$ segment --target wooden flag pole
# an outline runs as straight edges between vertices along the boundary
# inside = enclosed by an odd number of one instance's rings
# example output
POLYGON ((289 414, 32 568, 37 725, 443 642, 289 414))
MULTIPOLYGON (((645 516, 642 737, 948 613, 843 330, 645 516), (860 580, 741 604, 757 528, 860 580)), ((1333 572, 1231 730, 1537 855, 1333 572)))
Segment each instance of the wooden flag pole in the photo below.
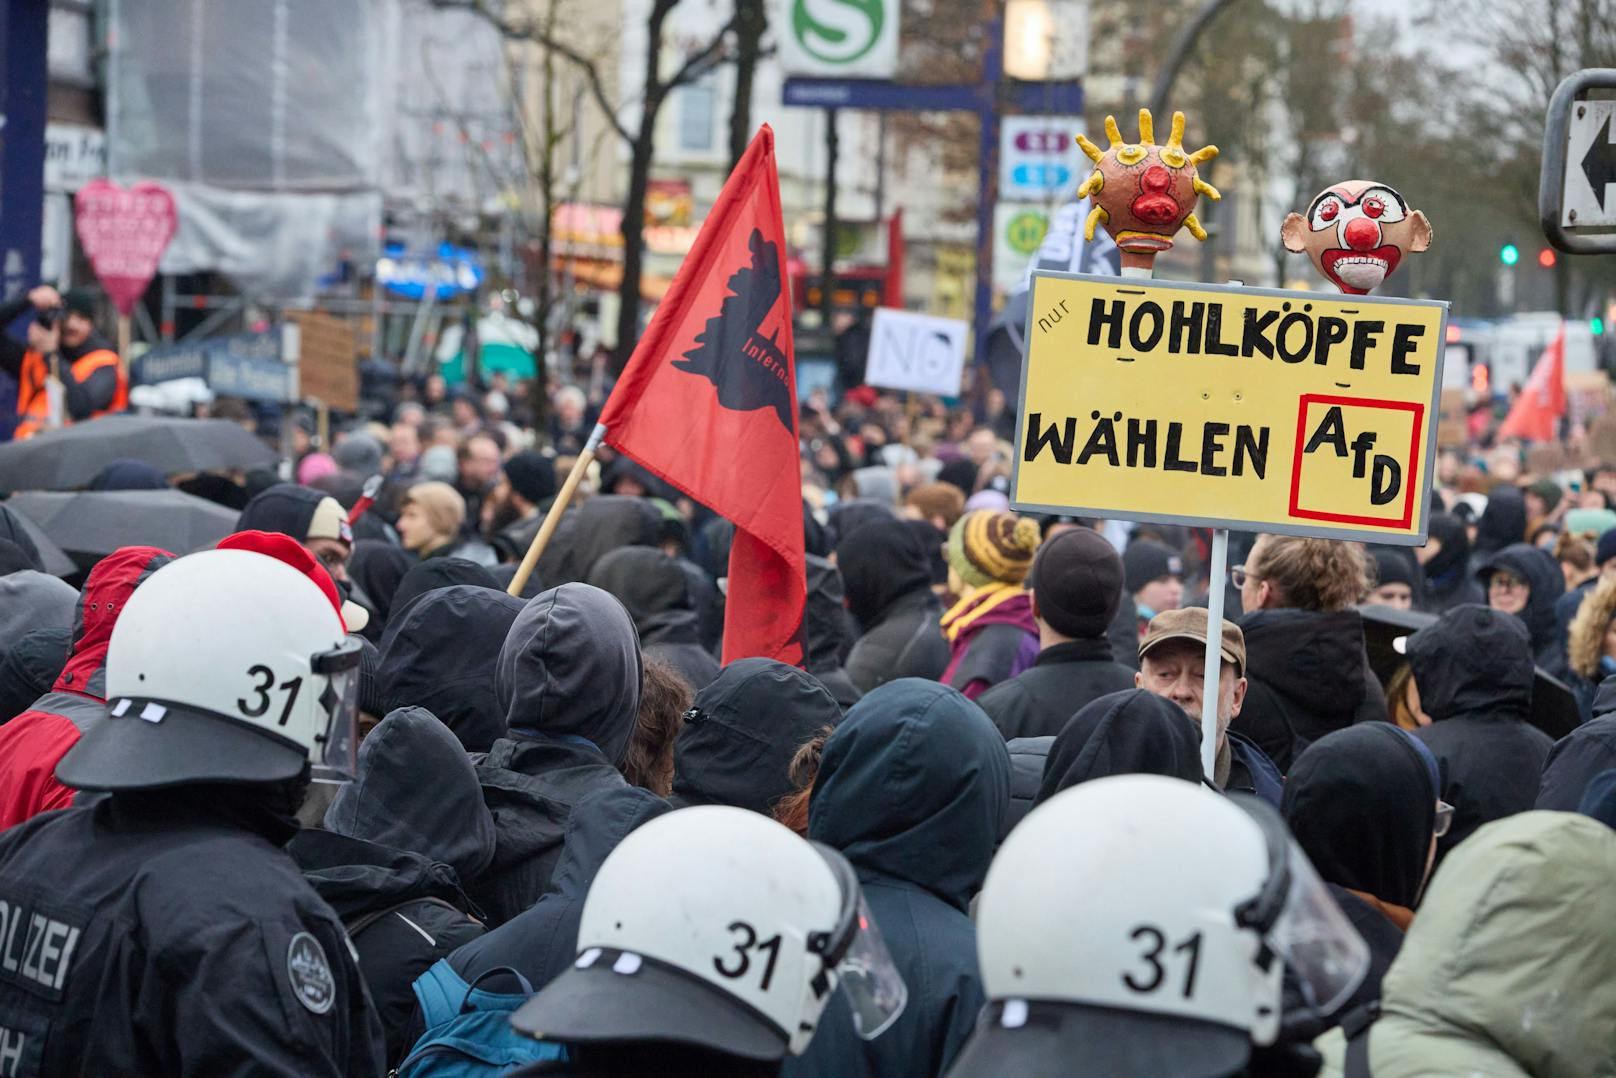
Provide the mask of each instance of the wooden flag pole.
POLYGON ((597 424, 578 457, 526 553, 507 590, 509 595, 519 598, 539 559, 553 535, 563 514, 594 457, 597 448, 606 433, 605 425, 597 424))

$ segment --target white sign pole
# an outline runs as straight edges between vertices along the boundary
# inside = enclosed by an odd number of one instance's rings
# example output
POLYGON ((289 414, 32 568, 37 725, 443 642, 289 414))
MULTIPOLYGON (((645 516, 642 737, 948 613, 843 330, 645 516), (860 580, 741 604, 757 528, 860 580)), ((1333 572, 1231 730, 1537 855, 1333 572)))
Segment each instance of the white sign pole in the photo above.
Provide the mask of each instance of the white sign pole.
POLYGON ((1211 558, 1208 597, 1208 614, 1201 722, 1201 755, 1204 775, 1207 780, 1215 783, 1215 769, 1217 754, 1217 736, 1221 665, 1221 643, 1229 532, 1223 528, 1214 528, 1212 535, 1211 558))

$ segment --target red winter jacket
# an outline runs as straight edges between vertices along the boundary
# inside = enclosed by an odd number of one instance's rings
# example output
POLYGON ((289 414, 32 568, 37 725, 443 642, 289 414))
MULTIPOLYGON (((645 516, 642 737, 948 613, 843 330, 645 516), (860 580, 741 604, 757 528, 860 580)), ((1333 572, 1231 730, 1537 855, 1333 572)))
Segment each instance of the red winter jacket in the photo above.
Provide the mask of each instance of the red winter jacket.
POLYGON ((91 571, 79 598, 72 648, 64 669, 51 690, 29 709, 0 727, 0 829, 8 828, 44 811, 68 807, 75 792, 56 781, 54 773, 57 764, 90 724, 105 718, 105 660, 113 626, 135 587, 175 556, 156 547, 123 547, 100 561, 91 571))

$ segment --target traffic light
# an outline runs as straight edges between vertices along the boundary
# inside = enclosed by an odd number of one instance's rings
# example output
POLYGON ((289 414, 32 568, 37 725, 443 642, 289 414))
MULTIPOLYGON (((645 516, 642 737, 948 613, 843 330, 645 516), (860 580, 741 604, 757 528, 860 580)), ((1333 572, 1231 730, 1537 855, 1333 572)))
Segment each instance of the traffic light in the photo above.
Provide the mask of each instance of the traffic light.
POLYGON ((1602 318, 1598 316, 1592 316, 1589 321, 1589 325, 1591 332, 1594 336, 1600 336, 1604 334, 1605 330, 1605 324, 1602 318))
POLYGON ((1543 247, 1540 251, 1538 258, 1539 265, 1544 268, 1552 268, 1556 263, 1556 255, 1554 249, 1547 247, 1543 247))
POLYGON ((1512 243, 1506 243, 1500 248, 1499 257, 1501 263, 1506 266, 1513 267, 1518 263, 1520 255, 1518 247, 1512 243))

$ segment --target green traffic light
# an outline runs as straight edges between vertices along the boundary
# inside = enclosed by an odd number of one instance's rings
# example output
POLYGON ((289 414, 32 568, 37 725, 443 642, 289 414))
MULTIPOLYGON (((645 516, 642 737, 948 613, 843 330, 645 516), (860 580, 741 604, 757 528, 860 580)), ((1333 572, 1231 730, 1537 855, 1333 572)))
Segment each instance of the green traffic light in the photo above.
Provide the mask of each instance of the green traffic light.
POLYGON ((1589 324, 1592 335, 1599 336, 1605 332, 1605 327, 1603 319, 1597 316, 1590 318, 1589 324))
POLYGON ((1520 256, 1519 251, 1516 245, 1510 243, 1502 246, 1499 255, 1500 261, 1507 266, 1513 266, 1517 264, 1520 256))

